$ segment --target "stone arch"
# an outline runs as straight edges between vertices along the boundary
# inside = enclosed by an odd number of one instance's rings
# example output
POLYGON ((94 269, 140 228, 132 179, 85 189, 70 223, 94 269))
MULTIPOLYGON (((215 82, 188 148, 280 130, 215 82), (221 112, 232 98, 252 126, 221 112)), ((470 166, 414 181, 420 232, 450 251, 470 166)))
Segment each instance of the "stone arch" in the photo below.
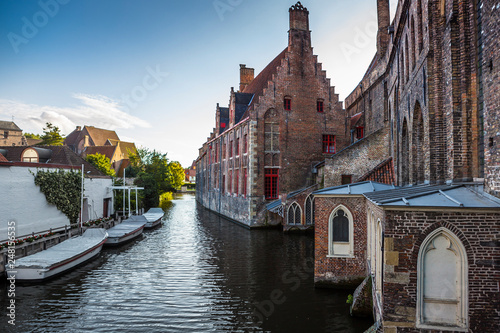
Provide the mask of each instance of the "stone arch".
POLYGON ((444 227, 439 227, 430 233, 424 240, 418 252, 417 265, 417 327, 430 329, 451 328, 467 329, 468 305, 468 261, 465 247, 456 234, 444 227))
POLYGON ((332 212, 330 215, 328 229, 328 250, 329 256, 350 257, 354 255, 354 235, 353 216, 350 210, 345 205, 338 205, 332 212))
POLYGON ((287 216, 287 224, 290 225, 301 225, 302 223, 302 212, 301 208, 298 204, 297 202, 293 202, 289 207, 288 209, 287 216))
POLYGON ((422 110, 419 102, 417 101, 414 108, 413 112, 412 129, 412 150, 411 165, 413 170, 412 177, 413 183, 423 183, 425 180, 425 175, 424 140, 424 126, 422 110))
POLYGON ((400 152, 401 158, 400 167, 401 171, 400 173, 401 185, 405 185, 409 183, 409 141, 408 126, 406 116, 403 121, 402 131, 401 138, 401 148, 400 152))
POLYGON ((423 34, 424 36, 423 27, 423 20, 424 20, 423 16, 421 0, 417 0, 417 13, 418 17, 417 18, 418 30, 416 31, 418 38, 418 49, 419 55, 423 48, 423 34))

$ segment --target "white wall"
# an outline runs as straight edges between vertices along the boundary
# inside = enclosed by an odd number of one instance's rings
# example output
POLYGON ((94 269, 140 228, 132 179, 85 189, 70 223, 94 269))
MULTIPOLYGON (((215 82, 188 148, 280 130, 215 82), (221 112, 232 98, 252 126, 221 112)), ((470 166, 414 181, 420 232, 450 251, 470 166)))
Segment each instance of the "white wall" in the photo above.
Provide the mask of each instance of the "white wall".
MULTIPOLYGON (((53 205, 49 204, 46 200, 45 196, 34 182, 34 176, 30 172, 36 173, 37 168, 32 168, 17 166, 0 166, 0 241, 8 239, 8 222, 12 221, 16 221, 16 237, 27 235, 33 232, 36 233, 54 228, 63 227, 70 224, 69 219, 53 205)), ((87 200, 88 204, 88 215, 90 219, 95 219, 103 216, 103 204, 104 198, 111 198, 112 194, 108 187, 112 185, 112 179, 86 178, 84 183, 85 189, 84 196, 87 200)), ((110 215, 112 212, 112 202, 110 202, 110 215)), ((55 169, 46 168, 45 170, 55 171, 55 169)))
POLYGON ((29 171, 36 172, 36 168, 32 168, 12 166, 13 167, 0 166, 0 241, 7 239, 7 232, 8 222, 12 221, 16 221, 16 235, 17 237, 29 234, 33 232, 42 231, 64 226, 70 224, 69 219, 53 205, 49 205, 46 200, 45 196, 34 182, 34 177, 29 171))
MULTIPOLYGON (((112 184, 112 179, 90 178, 85 178, 84 185, 84 198, 87 199, 88 207, 88 216, 90 220, 92 220, 103 217, 103 213, 104 201, 105 198, 112 198, 112 192, 109 188, 112 184)), ((108 208, 108 215, 110 215, 114 212, 113 209, 113 204, 111 201, 108 208)))

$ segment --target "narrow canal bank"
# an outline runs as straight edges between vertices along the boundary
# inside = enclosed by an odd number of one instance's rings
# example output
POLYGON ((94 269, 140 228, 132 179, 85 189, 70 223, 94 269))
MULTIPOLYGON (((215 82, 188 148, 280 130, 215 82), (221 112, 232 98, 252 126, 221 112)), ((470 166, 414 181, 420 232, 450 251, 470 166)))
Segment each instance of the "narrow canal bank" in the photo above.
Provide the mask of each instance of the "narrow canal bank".
POLYGON ((98 259, 62 277, 41 285, 16 287, 16 325, 15 330, 7 324, 6 308, 9 302, 6 283, 0 284, 1 332, 140 332, 359 332, 363 332, 372 322, 350 317, 346 300, 349 292, 313 288, 313 270, 314 241, 312 235, 284 235, 280 230, 246 230, 196 205, 193 195, 184 195, 177 198, 167 210, 166 220, 161 228, 144 233, 142 238, 117 249, 104 249, 98 259))

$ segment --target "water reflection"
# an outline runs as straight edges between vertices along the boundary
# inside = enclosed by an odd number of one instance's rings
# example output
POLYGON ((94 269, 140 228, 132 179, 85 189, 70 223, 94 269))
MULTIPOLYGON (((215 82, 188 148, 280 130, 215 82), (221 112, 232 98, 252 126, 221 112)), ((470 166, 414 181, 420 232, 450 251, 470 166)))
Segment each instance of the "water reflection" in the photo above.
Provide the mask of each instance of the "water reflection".
MULTIPOLYGON (((104 250, 97 260, 67 275, 40 286, 17 287, 17 330, 7 327, 0 331, 33 332, 224 332, 363 332, 371 323, 350 318, 345 301, 348 293, 314 288, 312 264, 314 249, 313 238, 309 236, 284 235, 279 230, 248 231, 196 206, 193 195, 187 195, 177 198, 167 212, 163 227, 144 233, 143 238, 118 249, 104 250)), ((0 312, 4 313, 8 301, 5 286, 1 286, 0 312)), ((1 328, 7 320, 2 319, 1 328)))

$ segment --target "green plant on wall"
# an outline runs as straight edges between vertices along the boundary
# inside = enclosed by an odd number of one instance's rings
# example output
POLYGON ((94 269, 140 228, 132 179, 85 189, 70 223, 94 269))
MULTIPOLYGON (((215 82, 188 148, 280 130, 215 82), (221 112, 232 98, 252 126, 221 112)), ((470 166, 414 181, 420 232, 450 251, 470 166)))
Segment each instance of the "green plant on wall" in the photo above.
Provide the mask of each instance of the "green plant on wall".
POLYGON ((34 177, 35 185, 39 186, 41 191, 45 195, 47 202, 56 206, 58 210, 59 210, 67 216, 71 223, 76 223, 78 219, 81 205, 81 172, 71 171, 67 172, 61 169, 55 172, 38 170, 34 177))

